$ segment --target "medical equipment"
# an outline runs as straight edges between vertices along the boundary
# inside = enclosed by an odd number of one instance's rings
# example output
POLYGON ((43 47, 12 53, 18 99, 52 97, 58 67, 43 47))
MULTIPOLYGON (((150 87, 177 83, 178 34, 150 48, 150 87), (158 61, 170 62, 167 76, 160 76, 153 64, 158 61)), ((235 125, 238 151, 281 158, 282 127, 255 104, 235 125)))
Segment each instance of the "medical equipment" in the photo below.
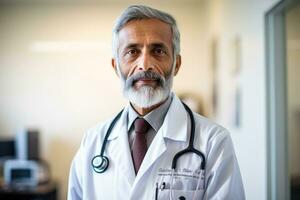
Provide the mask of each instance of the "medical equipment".
POLYGON ((107 131, 102 145, 101 151, 99 155, 94 156, 91 163, 93 168, 96 173, 101 173, 105 172, 109 165, 109 161, 108 157, 103 155, 105 150, 106 144, 108 140, 108 138, 116 122, 117 122, 121 115, 123 111, 123 109, 122 109, 115 118, 114 118, 107 131))
MULTIPOLYGON (((201 161, 200 170, 204 172, 205 166, 205 157, 203 153, 194 148, 195 125, 195 120, 192 112, 188 106, 184 103, 182 102, 183 105, 189 115, 191 123, 191 130, 188 147, 177 153, 175 155, 172 161, 172 166, 171 164, 172 170, 172 179, 171 184, 173 180, 174 171, 175 172, 178 159, 183 155, 189 153, 194 153, 200 157, 201 161)), ((97 173, 101 173, 105 172, 109 165, 109 161, 108 157, 104 155, 105 148, 108 140, 108 138, 115 124, 118 121, 123 111, 122 109, 115 118, 114 118, 107 131, 103 142, 100 154, 93 157, 91 163, 93 170, 97 173)), ((169 189, 172 190, 172 184, 169 189)), ((197 184, 199 185, 200 180, 197 184)), ((201 176, 198 178, 201 179, 201 176)))
POLYGON ((6 160, 4 164, 4 177, 5 185, 14 186, 19 186, 17 187, 24 186, 37 186, 38 182, 38 165, 35 161, 23 160, 6 160))

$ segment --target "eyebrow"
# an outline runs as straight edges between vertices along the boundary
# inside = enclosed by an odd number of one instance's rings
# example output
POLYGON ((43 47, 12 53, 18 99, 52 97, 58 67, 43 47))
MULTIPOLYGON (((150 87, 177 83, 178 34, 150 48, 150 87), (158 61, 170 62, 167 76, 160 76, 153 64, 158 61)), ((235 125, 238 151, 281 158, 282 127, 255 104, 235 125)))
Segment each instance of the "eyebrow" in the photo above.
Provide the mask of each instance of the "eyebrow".
MULTIPOLYGON (((163 43, 159 42, 157 43, 153 43, 149 45, 151 48, 162 48, 167 50, 169 48, 163 43)), ((124 49, 139 48, 143 46, 142 44, 136 43, 128 43, 130 44, 126 45, 124 49)))
POLYGON ((124 49, 128 49, 141 47, 143 45, 136 43, 131 43, 127 45, 126 45, 124 49))
POLYGON ((150 45, 152 48, 158 48, 156 47, 162 48, 166 50, 169 48, 163 43, 154 43, 150 45))

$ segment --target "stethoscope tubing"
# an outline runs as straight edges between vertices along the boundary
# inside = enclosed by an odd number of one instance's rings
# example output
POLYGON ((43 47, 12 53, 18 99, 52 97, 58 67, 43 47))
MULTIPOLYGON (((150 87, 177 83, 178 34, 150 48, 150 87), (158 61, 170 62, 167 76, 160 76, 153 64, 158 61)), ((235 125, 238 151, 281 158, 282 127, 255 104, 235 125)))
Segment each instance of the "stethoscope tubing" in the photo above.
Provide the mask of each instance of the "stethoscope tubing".
POLYGON ((120 118, 123 111, 123 109, 122 109, 113 120, 110 125, 106 133, 103 144, 102 145, 101 150, 99 155, 94 156, 91 162, 93 169, 96 173, 102 173, 106 171, 109 165, 109 160, 107 156, 104 156, 104 153, 105 149, 108 139, 109 136, 112 130, 119 118, 120 118), (98 158, 99 159, 102 161, 100 163, 96 164, 95 164, 98 158))
MULTIPOLYGON (((172 169, 176 170, 177 161, 183 154, 190 153, 194 153, 201 157, 201 164, 200 169, 203 170, 205 169, 205 157, 203 153, 194 148, 195 125, 195 122, 193 114, 189 107, 184 103, 182 102, 183 105, 189 115, 191 123, 191 127, 189 143, 188 147, 177 153, 175 155, 172 161, 172 169)), ((107 156, 104 156, 104 153, 108 139, 109 136, 117 121, 118 121, 122 114, 124 109, 122 109, 113 120, 110 125, 106 133, 101 149, 100 154, 93 157, 91 161, 91 166, 92 164, 93 170, 97 173, 102 173, 106 171, 108 167, 109 163, 109 160, 107 156), (100 158, 101 162, 97 163, 97 158, 99 160, 100 158)))
POLYGON ((191 127, 189 143, 188 147, 177 153, 175 155, 172 161, 172 169, 176 169, 177 161, 183 154, 190 153, 194 153, 200 157, 202 161, 201 164, 200 169, 203 170, 205 169, 205 163, 206 165, 205 157, 203 153, 194 148, 195 127, 195 120, 193 114, 191 110, 186 104, 182 102, 182 103, 184 106, 189 115, 191 123, 191 127))

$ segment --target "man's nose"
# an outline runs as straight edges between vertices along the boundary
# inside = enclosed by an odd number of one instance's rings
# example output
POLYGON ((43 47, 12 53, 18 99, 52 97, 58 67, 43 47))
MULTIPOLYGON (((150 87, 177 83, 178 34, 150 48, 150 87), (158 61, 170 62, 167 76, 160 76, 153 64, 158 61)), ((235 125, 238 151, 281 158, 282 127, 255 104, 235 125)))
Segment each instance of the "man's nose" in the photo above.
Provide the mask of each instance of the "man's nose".
POLYGON ((140 57, 138 65, 138 70, 141 71, 148 71, 153 70, 153 65, 151 59, 151 55, 148 54, 150 53, 144 52, 143 52, 140 57))

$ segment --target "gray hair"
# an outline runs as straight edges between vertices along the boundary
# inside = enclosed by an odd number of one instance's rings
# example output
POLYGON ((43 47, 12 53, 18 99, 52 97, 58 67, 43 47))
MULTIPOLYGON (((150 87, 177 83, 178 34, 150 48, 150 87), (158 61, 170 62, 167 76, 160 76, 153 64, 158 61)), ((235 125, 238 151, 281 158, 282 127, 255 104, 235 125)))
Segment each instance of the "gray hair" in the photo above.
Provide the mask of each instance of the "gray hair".
POLYGON ((167 13, 147 6, 141 5, 132 5, 127 8, 116 21, 113 31, 112 50, 113 56, 117 61, 118 59, 118 42, 119 44, 118 35, 120 30, 129 22, 134 20, 151 19, 157 19, 170 25, 171 27, 172 33, 173 53, 174 57, 180 53, 180 33, 177 26, 176 21, 171 15, 167 13))

